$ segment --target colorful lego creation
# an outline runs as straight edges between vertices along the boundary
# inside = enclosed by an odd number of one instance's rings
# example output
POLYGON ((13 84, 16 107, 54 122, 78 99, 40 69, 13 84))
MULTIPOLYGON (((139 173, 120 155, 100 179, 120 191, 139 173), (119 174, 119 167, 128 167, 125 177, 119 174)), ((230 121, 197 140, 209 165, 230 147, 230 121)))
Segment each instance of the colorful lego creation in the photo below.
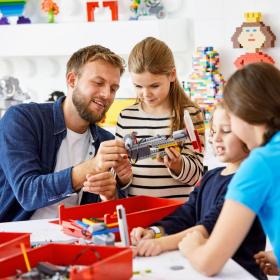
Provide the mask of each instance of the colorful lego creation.
POLYGON ((124 140, 125 146, 128 152, 128 156, 130 160, 134 163, 138 161, 146 158, 150 158, 155 159, 157 155, 162 156, 166 155, 165 148, 171 147, 175 147, 180 150, 180 144, 184 142, 186 139, 190 139, 192 143, 194 149, 201 151, 202 150, 201 143, 199 137, 199 131, 195 130, 190 116, 188 111, 185 111, 184 115, 184 119, 186 128, 181 130, 175 131, 173 133, 170 137, 158 135, 153 137, 143 138, 137 143, 136 133, 132 131, 132 134, 125 135, 124 140))
POLYGON ((166 11, 163 5, 161 0, 132 0, 132 2, 130 6, 130 12, 131 10, 132 14, 130 17, 131 20, 138 20, 140 16, 150 16, 154 15, 159 19, 163 19, 166 15, 166 11))
POLYGON ((95 8, 108 7, 110 8, 111 12, 112 21, 117 21, 118 19, 118 0, 101 0, 103 1, 97 0, 93 0, 95 1, 91 1, 87 2, 87 19, 89 22, 94 21, 94 12, 95 8))
POLYGON ((198 104, 204 113, 206 122, 209 120, 209 116, 216 101, 222 98, 223 87, 225 82, 223 75, 219 72, 220 62, 219 55, 217 51, 215 51, 213 47, 209 46, 210 47, 198 47, 195 52, 192 59, 192 71, 188 78, 187 83, 184 83, 184 87, 186 92, 190 97, 193 100, 198 104))
POLYGON ((48 23, 54 23, 55 21, 55 14, 56 16, 59 12, 59 8, 57 4, 51 0, 43 0, 41 6, 41 8, 43 11, 48 13, 48 23))
POLYGON ((23 16, 24 9, 26 4, 26 0, 0 0, 0 13, 2 16, 0 19, 0 25, 5 25, 10 24, 9 20, 7 19, 10 17, 14 17, 14 16, 18 17, 17 24, 20 24, 31 23, 30 19, 26 17, 23 16))
POLYGON ((272 57, 265 53, 260 50, 264 48, 274 47, 275 43, 276 37, 272 31, 271 32, 270 26, 266 26, 262 21, 262 14, 259 12, 248 12, 244 14, 245 20, 240 27, 237 27, 236 30, 231 39, 234 48, 245 48, 247 52, 236 59, 234 63, 237 68, 241 68, 245 65, 250 63, 259 62, 264 62, 274 64, 275 62, 272 57))

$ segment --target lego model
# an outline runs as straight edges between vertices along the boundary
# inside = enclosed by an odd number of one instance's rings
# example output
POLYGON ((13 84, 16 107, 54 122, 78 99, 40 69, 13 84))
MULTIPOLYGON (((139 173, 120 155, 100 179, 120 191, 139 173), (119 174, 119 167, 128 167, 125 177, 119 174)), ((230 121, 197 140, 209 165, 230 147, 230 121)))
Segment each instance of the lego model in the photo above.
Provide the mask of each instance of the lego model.
POLYGON ((95 8, 102 7, 109 7, 111 11, 112 21, 117 21, 118 19, 118 0, 101 0, 103 1, 97 0, 93 0, 95 1, 91 1, 87 2, 87 19, 89 22, 94 21, 94 12, 95 8))
POLYGON ((157 155, 162 156, 166 155, 165 148, 171 147, 175 147, 180 149, 180 143, 184 142, 186 139, 190 139, 194 148, 201 152, 202 148, 197 129, 195 130, 190 116, 188 111, 184 111, 184 119, 186 128, 181 130, 175 131, 173 132, 172 136, 168 137, 159 135, 153 137, 143 138, 137 143, 136 133, 134 132, 130 135, 125 135, 124 140, 125 146, 128 152, 128 156, 131 161, 135 163, 139 160, 147 158, 155 159, 157 155))
POLYGON ((51 0, 43 0, 41 6, 41 8, 43 11, 48 13, 48 23, 54 23, 55 21, 55 14, 56 16, 59 12, 59 8, 57 4, 51 0))
POLYGON ((271 32, 270 26, 266 26, 262 21, 262 14, 259 12, 248 12, 244 14, 245 20, 240 27, 237 27, 236 30, 231 39, 234 48, 245 48, 247 52, 236 59, 234 63, 237 68, 241 68, 245 65, 250 63, 259 62, 264 62, 274 64, 275 62, 272 57, 265 53, 260 50, 264 48, 274 47, 276 37, 272 31, 271 32))
POLYGON ((184 88, 186 92, 190 97, 193 100, 199 105, 201 109, 204 113, 206 122, 208 121, 211 112, 216 101, 221 99, 224 85, 225 81, 223 75, 219 72, 220 62, 219 55, 217 51, 215 51, 213 47, 209 46, 210 47, 198 47, 193 55, 192 60, 192 71, 186 83, 184 83, 184 88))
POLYGON ((18 104, 30 98, 30 97, 27 93, 23 92, 19 85, 19 80, 15 78, 10 76, 7 76, 0 79, 0 115, 2 116, 4 113, 10 106, 18 104))
POLYGON ((149 16, 154 15, 159 19, 163 19, 166 15, 166 11, 161 1, 162 0, 132 0, 132 2, 130 6, 130 11, 132 12, 132 16, 129 18, 132 20, 138 20, 140 16, 149 16))
POLYGON ((28 18, 23 16, 23 14, 24 8, 26 4, 26 0, 21 0, 23 1, 17 0, 0 0, 0 13, 2 16, 0 19, 0 25, 6 25, 10 24, 10 23, 8 19, 10 17, 18 16, 17 24, 22 24, 31 23, 31 20, 28 18))

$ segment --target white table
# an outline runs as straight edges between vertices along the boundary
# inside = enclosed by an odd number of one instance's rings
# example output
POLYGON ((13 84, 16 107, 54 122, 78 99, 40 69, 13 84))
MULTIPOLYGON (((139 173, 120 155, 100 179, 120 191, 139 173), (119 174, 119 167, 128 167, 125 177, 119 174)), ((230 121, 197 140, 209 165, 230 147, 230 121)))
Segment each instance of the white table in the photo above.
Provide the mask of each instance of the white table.
MULTIPOLYGON (((133 270, 141 273, 133 276, 132 280, 173 280, 180 279, 184 280, 201 279, 210 279, 198 273, 193 269, 185 258, 181 255, 179 251, 173 251, 154 257, 136 257, 133 261, 133 270), (173 266, 180 266, 181 270, 172 270, 173 266), (149 273, 144 272, 147 269, 152 271, 149 273)), ((31 220, 31 221, 0 223, 0 231, 21 232, 31 232, 31 243, 62 242, 70 242, 74 238, 63 233, 60 226, 49 222, 49 220, 31 220)), ((234 279, 240 279, 244 280, 251 279, 256 279, 233 260, 229 260, 221 272, 216 276, 211 279, 223 279, 227 280, 234 279)))

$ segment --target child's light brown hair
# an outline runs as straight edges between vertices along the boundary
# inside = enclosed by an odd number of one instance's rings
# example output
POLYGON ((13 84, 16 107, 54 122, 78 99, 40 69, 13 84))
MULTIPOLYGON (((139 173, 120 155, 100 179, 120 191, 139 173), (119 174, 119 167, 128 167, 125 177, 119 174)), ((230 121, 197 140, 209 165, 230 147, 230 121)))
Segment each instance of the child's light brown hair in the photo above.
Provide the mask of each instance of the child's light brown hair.
MULTIPOLYGON (((134 46, 129 56, 128 62, 128 66, 129 72, 140 74, 145 72, 149 72, 156 75, 165 75, 169 76, 175 68, 175 64, 173 55, 171 50, 164 42, 152 37, 148 37, 134 46)), ((188 107, 193 106, 197 108, 199 107, 191 101, 186 95, 182 87, 179 82, 177 76, 175 81, 170 84, 169 98, 171 107, 174 112, 174 117, 171 126, 171 132, 181 129, 185 128, 184 119, 184 110, 188 107)), ((202 114, 198 114, 197 116, 199 122, 203 122, 202 114)))

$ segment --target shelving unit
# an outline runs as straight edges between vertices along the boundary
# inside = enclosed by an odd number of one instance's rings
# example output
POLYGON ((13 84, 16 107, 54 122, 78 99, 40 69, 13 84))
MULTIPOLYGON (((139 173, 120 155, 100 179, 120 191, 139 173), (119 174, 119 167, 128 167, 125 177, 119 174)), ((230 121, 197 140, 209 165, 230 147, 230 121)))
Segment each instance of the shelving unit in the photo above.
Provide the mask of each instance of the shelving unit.
POLYGON ((148 36, 154 36, 163 40, 171 47, 174 52, 184 52, 189 49, 188 42, 189 31, 188 26, 188 20, 184 18, 182 19, 173 19, 155 20, 133 21, 101 22, 84 22, 51 24, 34 24, 20 25, 0 26, 0 36, 2 44, 0 44, 0 57, 31 56, 68 56, 78 49, 91 44, 100 44, 109 47, 114 51, 120 54, 128 54, 133 46, 142 39, 148 36))

